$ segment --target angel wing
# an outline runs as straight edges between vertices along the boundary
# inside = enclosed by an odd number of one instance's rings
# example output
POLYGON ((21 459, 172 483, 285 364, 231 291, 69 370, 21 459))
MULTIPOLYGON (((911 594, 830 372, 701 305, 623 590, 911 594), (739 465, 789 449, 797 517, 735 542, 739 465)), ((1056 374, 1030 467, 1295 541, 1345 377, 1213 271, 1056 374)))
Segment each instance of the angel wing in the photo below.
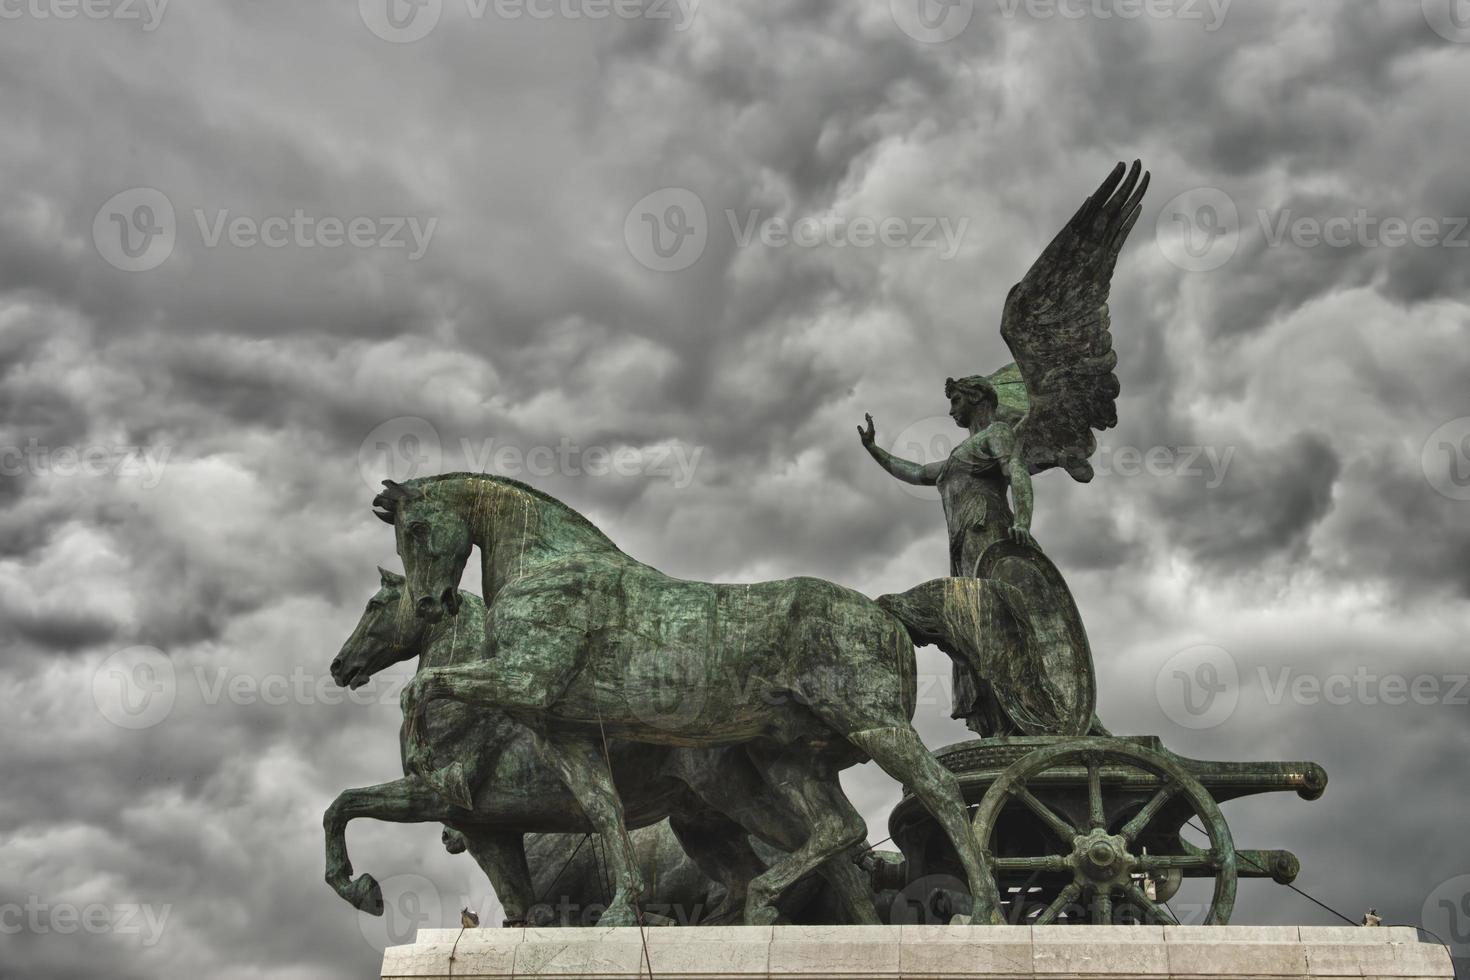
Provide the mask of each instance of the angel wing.
POLYGON ((1119 392, 1107 304, 1114 267, 1120 251, 1141 212, 1140 204, 1150 180, 1137 160, 1128 171, 1121 162, 1086 201, 1007 296, 1000 332, 1015 359, 1015 366, 996 373, 1012 383, 1023 380, 1025 413, 1017 425, 1018 443, 1032 473, 1061 465, 1079 482, 1090 482, 1094 471, 1087 461, 1097 446, 1091 430, 1111 428, 1117 421, 1115 400, 1119 392))

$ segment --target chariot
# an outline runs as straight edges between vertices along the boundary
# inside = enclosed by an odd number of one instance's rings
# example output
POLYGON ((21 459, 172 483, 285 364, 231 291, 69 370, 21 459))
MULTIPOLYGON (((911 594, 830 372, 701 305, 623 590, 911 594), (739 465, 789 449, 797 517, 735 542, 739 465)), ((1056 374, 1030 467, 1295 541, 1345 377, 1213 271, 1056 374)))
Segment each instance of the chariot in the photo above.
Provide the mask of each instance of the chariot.
MULTIPOLYGON (((995 881, 1002 919, 1012 924, 1127 923, 1179 924, 1181 919, 1207 924, 1227 924, 1234 909, 1238 878, 1267 878, 1289 885, 1300 871, 1297 857, 1287 850, 1238 849, 1219 806, 1230 799, 1291 790, 1307 801, 1319 798, 1328 779, 1321 766, 1308 762, 1220 762, 1189 759, 1167 751, 1156 737, 988 737, 938 749, 939 761, 958 777, 977 837, 995 881), (1170 905, 1184 878, 1211 879, 1211 895, 1192 916, 1178 916, 1170 905), (1184 839, 1185 828, 1197 830, 1200 843, 1184 839)), ((890 830, 906 861, 888 872, 895 901, 908 907, 895 912, 924 921, 943 921, 969 902, 958 860, 924 811, 907 792, 890 817, 890 830)))

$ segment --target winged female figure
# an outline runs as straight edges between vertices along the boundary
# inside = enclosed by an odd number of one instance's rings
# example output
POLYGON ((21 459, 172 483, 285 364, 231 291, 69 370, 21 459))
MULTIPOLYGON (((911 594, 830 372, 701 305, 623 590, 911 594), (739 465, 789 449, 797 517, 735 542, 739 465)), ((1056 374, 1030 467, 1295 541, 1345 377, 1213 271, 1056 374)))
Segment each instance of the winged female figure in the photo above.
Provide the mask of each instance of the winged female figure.
POLYGON ((1115 426, 1118 388, 1107 303, 1116 260, 1139 215, 1150 176, 1136 160, 1129 169, 1120 162, 1063 228, 1007 296, 1000 331, 1016 361, 993 374, 947 379, 945 387, 951 418, 969 433, 945 460, 926 464, 900 459, 878 446, 872 416, 858 430, 863 445, 886 472, 907 483, 937 487, 948 525, 951 578, 1013 578, 1001 566, 1022 567, 1029 551, 1030 570, 1012 583, 1019 592, 1002 595, 1004 605, 1029 604, 1031 644, 1019 656, 1031 662, 1010 665, 1011 685, 1003 677, 983 676, 956 657, 954 717, 962 717, 981 734, 1079 734, 1096 725, 1090 707, 1096 696, 1086 639, 1072 605, 1044 623, 1036 620, 1038 592, 1061 590, 1050 606, 1070 605, 1070 595, 1030 533, 1033 502, 1031 476, 1058 466, 1080 482, 1090 482, 1094 472, 1088 460, 1097 447, 1093 431, 1115 426), (1027 679, 1055 689, 1039 696, 1013 689, 1027 679), (1043 649, 1048 641, 1069 647, 1069 656, 1043 649))

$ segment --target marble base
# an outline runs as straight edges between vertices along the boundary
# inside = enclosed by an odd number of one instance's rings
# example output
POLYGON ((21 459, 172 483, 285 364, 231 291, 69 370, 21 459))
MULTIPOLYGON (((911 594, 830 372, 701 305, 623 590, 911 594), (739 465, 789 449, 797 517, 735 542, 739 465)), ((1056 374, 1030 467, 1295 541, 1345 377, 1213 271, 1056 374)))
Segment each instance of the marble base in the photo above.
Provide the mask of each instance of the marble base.
POLYGON ((1274 926, 1180 927, 1135 926, 902 926, 669 927, 640 930, 634 928, 421 930, 414 944, 386 949, 382 978, 513 978, 554 977, 563 980, 633 980, 652 977, 721 980, 786 977, 825 980, 933 980, 964 977, 1255 978, 1454 978, 1451 961, 1443 946, 1418 941, 1414 929, 1274 926))

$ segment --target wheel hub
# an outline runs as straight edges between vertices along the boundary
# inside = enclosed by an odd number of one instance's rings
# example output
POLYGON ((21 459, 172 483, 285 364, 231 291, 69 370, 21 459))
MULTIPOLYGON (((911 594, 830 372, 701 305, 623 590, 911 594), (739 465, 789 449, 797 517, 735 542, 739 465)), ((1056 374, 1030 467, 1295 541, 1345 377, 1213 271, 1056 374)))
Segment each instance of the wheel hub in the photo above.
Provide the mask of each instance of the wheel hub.
POLYGON ((1095 829, 1087 833, 1076 836, 1073 841, 1073 851, 1069 860, 1074 870, 1078 884, 1094 887, 1105 887, 1126 881, 1135 864, 1135 858, 1128 851, 1125 839, 1100 829, 1095 829))

